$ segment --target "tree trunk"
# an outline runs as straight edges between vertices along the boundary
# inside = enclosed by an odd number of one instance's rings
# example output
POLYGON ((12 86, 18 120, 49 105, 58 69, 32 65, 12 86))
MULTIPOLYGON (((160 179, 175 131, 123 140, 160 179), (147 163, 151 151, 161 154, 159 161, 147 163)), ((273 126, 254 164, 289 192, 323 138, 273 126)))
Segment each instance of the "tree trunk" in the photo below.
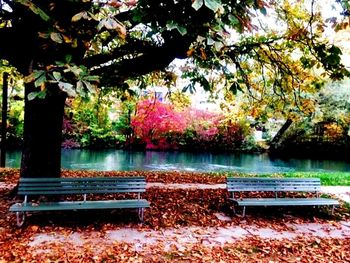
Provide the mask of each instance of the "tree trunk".
POLYGON ((271 141, 269 150, 276 150, 278 147, 278 145, 283 135, 291 125, 294 122, 290 119, 287 119, 285 123, 284 123, 280 129, 271 141))
POLYGON ((7 141, 7 121, 8 101, 8 78, 9 74, 7 72, 3 72, 3 80, 2 101, 2 113, 1 134, 1 139, 0 160, 0 167, 5 167, 6 161, 6 153, 7 141))
POLYGON ((28 99, 28 94, 34 90, 33 82, 25 85, 25 93, 24 138, 20 173, 21 177, 59 177, 61 168, 61 152, 62 130, 64 109, 66 94, 60 91, 58 87, 50 86, 44 99, 36 98, 30 101, 28 99))

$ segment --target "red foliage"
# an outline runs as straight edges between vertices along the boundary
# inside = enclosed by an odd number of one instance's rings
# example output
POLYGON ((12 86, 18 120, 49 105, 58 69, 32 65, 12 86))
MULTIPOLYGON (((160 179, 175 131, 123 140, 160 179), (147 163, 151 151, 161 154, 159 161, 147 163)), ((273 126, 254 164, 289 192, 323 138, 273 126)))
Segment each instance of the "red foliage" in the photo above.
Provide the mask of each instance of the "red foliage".
POLYGON ((131 123, 132 128, 136 137, 138 137, 142 142, 146 144, 146 149, 160 149, 173 148, 167 143, 166 136, 173 133, 182 133, 186 127, 187 124, 182 112, 177 112, 172 105, 155 100, 145 99, 147 100, 140 101, 137 106, 137 111, 136 115, 132 118, 131 123))
POLYGON ((131 126, 134 132, 134 136, 130 142, 134 146, 139 144, 143 146, 147 149, 182 149, 195 150, 199 149, 204 150, 215 150, 219 149, 226 150, 230 150, 235 149, 241 145, 249 132, 242 124, 227 119, 223 114, 190 108, 183 109, 182 111, 176 111, 173 106, 155 99, 147 99, 138 103, 136 113, 131 122, 131 126))

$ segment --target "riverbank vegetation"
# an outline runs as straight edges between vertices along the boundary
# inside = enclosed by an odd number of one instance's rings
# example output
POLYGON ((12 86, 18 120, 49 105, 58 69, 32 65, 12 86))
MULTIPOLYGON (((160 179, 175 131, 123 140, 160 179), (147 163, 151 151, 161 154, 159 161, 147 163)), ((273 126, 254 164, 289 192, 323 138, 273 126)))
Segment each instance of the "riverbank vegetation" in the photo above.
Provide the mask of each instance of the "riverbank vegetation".
MULTIPOLYGON (((195 108, 191 105, 191 95, 183 92, 179 100, 172 94, 164 93, 162 101, 153 93, 146 94, 122 95, 106 92, 92 95, 85 99, 79 98, 67 100, 63 126, 63 148, 121 148, 141 150, 228 151, 239 151, 254 152, 265 151, 274 139, 274 135, 283 125, 283 119, 253 119, 244 108, 234 113, 223 109, 212 111, 195 108), (262 137, 258 138, 254 135, 260 131, 262 137)), ((349 124, 350 108, 348 101, 350 93, 346 88, 348 81, 327 86, 317 97, 317 102, 312 115, 293 121, 274 147, 270 149, 271 153, 279 156, 283 155, 305 157, 330 158, 346 158, 345 153, 350 150, 349 124)), ((23 101, 20 101, 21 85, 12 88, 10 97, 7 142, 8 147, 17 148, 21 146, 23 131, 23 101)), ((241 100, 245 99, 245 95, 241 93, 241 100)))

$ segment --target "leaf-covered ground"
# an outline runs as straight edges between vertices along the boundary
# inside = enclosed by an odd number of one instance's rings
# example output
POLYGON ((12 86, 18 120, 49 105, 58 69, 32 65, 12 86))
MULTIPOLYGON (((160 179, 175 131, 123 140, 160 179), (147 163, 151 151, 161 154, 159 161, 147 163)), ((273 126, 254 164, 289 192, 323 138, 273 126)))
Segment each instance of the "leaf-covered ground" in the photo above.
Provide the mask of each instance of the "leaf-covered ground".
MULTIPOLYGON (((338 208, 334 216, 329 215, 326 210, 322 210, 307 208, 283 208, 279 209, 271 208, 249 209, 247 217, 241 218, 233 216, 228 199, 228 193, 223 189, 183 189, 149 188, 143 197, 151 202, 151 208, 146 210, 144 224, 139 223, 135 211, 129 210, 76 212, 72 211, 64 212, 39 213, 30 215, 26 225, 20 229, 16 227, 14 215, 8 212, 9 206, 17 200, 11 194, 11 189, 0 188, 0 262, 166 262, 281 262, 345 262, 350 259, 350 238, 335 238, 308 236, 299 236, 293 239, 260 238, 251 236, 222 244, 208 246, 203 242, 181 245, 181 239, 166 248, 164 242, 144 244, 142 249, 135 248, 135 244, 120 241, 111 243, 106 240, 106 233, 121 228, 128 228, 140 230, 169 231, 179 231, 186 227, 200 227, 205 234, 207 228, 253 225, 262 228, 267 228, 279 231, 289 230, 288 224, 296 224, 313 223, 338 225, 340 220, 350 222, 349 208, 344 204, 338 208), (64 242, 58 238, 55 242, 41 243, 35 246, 31 245, 36 236, 49 233, 59 236, 73 237, 75 233, 82 233, 88 236, 86 242, 79 244, 75 242, 64 242), (231 217, 230 221, 221 220, 217 217, 218 213, 231 217)), ((175 172, 98 172, 102 176, 141 175, 146 176, 148 182, 217 184, 226 182, 224 176, 206 174, 175 172)), ((14 184, 18 179, 18 169, 5 169, 0 172, 1 180, 5 184, 14 184)), ((96 172, 80 171, 63 171, 62 176, 96 176, 96 172)))

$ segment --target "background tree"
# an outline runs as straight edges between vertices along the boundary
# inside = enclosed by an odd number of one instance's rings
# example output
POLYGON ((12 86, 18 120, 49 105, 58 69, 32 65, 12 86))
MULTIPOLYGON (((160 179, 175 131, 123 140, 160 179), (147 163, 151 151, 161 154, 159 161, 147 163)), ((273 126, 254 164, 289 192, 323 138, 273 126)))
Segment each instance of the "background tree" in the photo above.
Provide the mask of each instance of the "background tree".
MULTIPOLYGON (((205 77, 205 69, 222 73, 233 93, 245 89, 256 101, 263 96, 283 97, 289 94, 294 98, 293 103, 303 106, 302 100, 305 78, 300 76, 307 69, 319 67, 322 74, 326 74, 335 80, 349 74, 340 61, 341 50, 324 40, 322 32, 326 25, 325 21, 316 8, 316 1, 292 1, 286 0, 274 1, 252 0, 246 1, 224 0, 186 0, 182 1, 164 0, 124 0, 97 1, 87 0, 0 0, 0 57, 7 60, 26 77, 24 132, 24 144, 21 167, 21 177, 60 176, 60 152, 64 106, 66 97, 93 91, 93 85, 98 83, 98 87, 114 87, 121 90, 128 89, 127 80, 155 71, 164 69, 176 58, 189 58, 197 67, 186 75, 209 91, 213 87, 212 82, 205 77), (279 30, 273 30, 258 17, 270 15, 275 18, 272 23, 279 23, 279 30), (299 60, 292 58, 295 53, 299 56, 299 60), (274 93, 264 92, 269 88, 274 93), (204 71, 196 70, 203 67, 204 71)), ((343 28, 347 24, 334 20, 328 21, 343 28)), ((348 1, 340 1, 347 15, 348 1)), ((308 83, 312 84, 311 78, 308 83)))
POLYGON ((23 120, 24 116, 23 111, 23 76, 16 71, 16 68, 10 67, 6 61, 0 61, 0 88, 2 89, 3 80, 3 76, 4 72, 8 73, 10 77, 8 80, 8 103, 7 116, 8 114, 7 123, 7 139, 6 146, 9 148, 13 148, 17 146, 22 144, 23 130, 23 120))
POLYGON ((155 98, 150 98, 138 102, 136 112, 131 121, 131 126, 136 139, 141 140, 140 144, 145 144, 145 149, 163 149, 170 148, 170 142, 166 141, 167 136, 173 136, 178 133, 182 133, 186 127, 187 124, 186 119, 182 112, 176 111, 172 105, 161 102, 155 98))

